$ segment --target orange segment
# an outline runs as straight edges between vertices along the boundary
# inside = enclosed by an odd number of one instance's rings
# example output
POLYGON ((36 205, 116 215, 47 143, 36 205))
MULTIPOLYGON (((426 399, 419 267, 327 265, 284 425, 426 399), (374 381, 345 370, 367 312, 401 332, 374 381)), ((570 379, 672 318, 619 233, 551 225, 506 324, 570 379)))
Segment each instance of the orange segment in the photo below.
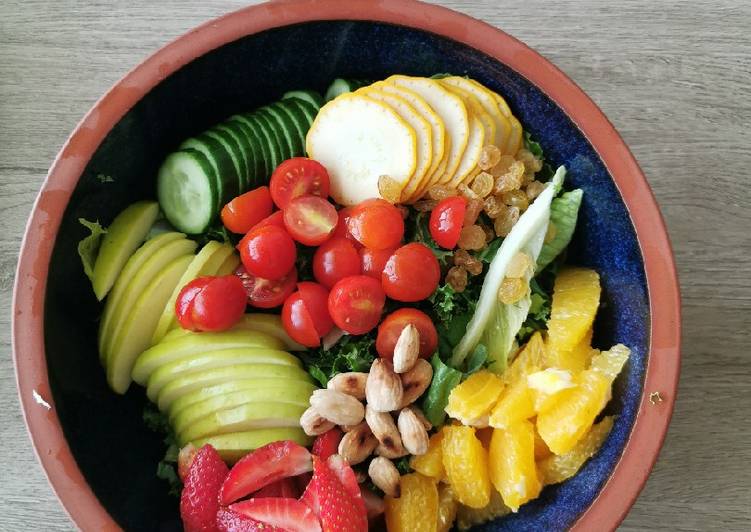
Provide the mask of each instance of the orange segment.
POLYGON ((487 426, 487 417, 491 409, 495 404, 503 389, 502 381, 497 375, 488 371, 479 371, 471 376, 451 391, 445 410, 449 416, 460 421, 465 425, 482 426, 487 426))
POLYGON ((546 444, 539 434, 535 426, 535 433, 534 450, 535 460, 542 460, 552 455, 551 451, 546 444))
POLYGON ((457 513, 456 523, 459 530, 467 530, 473 526, 478 525, 508 514, 511 510, 504 504, 500 494, 493 489, 488 504, 482 508, 478 509, 471 508, 460 504, 457 513))
POLYGON ((442 443, 443 461, 448 480, 451 485, 457 500, 463 504, 475 508, 481 508, 489 503, 491 488, 488 470, 488 460, 487 453, 475 435, 475 428, 466 426, 445 426, 443 429, 444 435, 442 443))
POLYGON ((391 532, 436 532, 437 528, 438 502, 438 492, 435 481, 416 473, 401 476, 400 489, 401 493, 399 498, 385 497, 385 514, 387 529, 391 532))
POLYGON ((533 373, 527 376, 527 383, 533 394, 534 400, 534 408, 537 413, 545 411, 555 405, 564 396, 563 392, 576 386, 571 372, 555 368, 547 368, 547 369, 533 373))
POLYGON ((599 275, 593 270, 582 268, 566 268, 559 273, 555 280, 551 311, 551 317, 548 323, 548 339, 550 350, 554 352, 567 352, 573 350, 582 340, 591 327, 599 305, 600 291, 599 275))
POLYGON ((510 507, 515 513, 521 505, 538 496, 541 489, 541 484, 537 475, 534 451, 534 427, 530 421, 521 421, 506 429, 498 429, 494 430, 490 446, 489 457, 490 477, 493 484, 501 495, 505 504, 510 507))
POLYGON ((593 332, 591 327, 585 334, 581 341, 570 351, 551 350, 548 354, 548 361, 549 365, 555 367, 576 372, 582 371, 587 368, 591 359, 593 352, 591 345, 592 336, 593 332))
POLYGON ((515 382, 519 381, 522 377, 546 367, 546 353, 545 344, 539 331, 534 333, 501 377, 504 384, 508 386, 515 382))
POLYGON ((492 411, 489 420, 490 426, 497 428, 507 428, 519 421, 525 420, 535 416, 536 413, 533 392, 528 386, 526 378, 523 378, 504 390, 496 405, 492 411))
POLYGON ((413 456, 410 462, 411 468, 421 474, 434 479, 438 481, 444 478, 445 474, 443 463, 442 449, 443 429, 430 437, 427 452, 419 456, 413 456))

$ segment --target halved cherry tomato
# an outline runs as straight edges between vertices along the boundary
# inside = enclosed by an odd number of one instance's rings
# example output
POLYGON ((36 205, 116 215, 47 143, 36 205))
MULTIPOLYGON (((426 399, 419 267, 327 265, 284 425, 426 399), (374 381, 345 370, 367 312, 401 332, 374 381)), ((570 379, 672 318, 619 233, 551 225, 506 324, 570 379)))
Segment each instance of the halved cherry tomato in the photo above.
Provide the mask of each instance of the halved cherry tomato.
POLYGON ((434 254, 427 246, 418 242, 413 242, 398 248, 388 260, 382 274, 382 282, 385 293, 391 298, 400 301, 413 302, 425 299, 435 291, 438 285, 440 277, 440 267, 434 254))
POLYGON ((273 172, 270 181, 270 193, 274 202, 280 209, 284 209, 292 199, 304 195, 314 195, 324 198, 329 196, 330 180, 327 170, 317 161, 303 157, 295 157, 282 162, 273 172))
POLYGON ((351 240, 358 248, 362 245, 349 233, 347 226, 348 221, 352 213, 353 207, 345 207, 338 211, 338 221, 333 233, 332 232, 332 237, 342 237, 351 240))
POLYGON ((410 324, 414 325, 419 332, 420 344, 419 356, 423 358, 429 358, 436 350, 438 343, 437 331, 430 317, 420 310, 412 308, 401 308, 388 315, 379 325, 376 343, 376 349, 381 358, 392 359, 395 345, 404 327, 410 324))
POLYGON ((273 204, 268 187, 262 186, 240 195, 236 197, 224 206, 221 212, 221 219, 225 227, 235 233, 244 234, 265 218, 271 214, 273 208, 273 204))
POLYGON ((273 225, 267 225, 251 232, 242 240, 240 250, 241 260, 248 272, 255 276, 271 280, 278 280, 285 276, 294 266, 296 258, 296 247, 291 237, 285 230, 273 225))
POLYGON ((362 273, 371 276, 380 281, 382 273, 389 258, 395 252, 397 248, 395 247, 378 250, 362 247, 359 252, 361 263, 362 273))
POLYGON ((327 309, 328 291, 320 284, 309 282, 300 282, 298 286, 298 291, 289 296, 285 301, 282 311, 282 321, 285 331, 296 341, 308 347, 316 347, 320 345, 320 338, 329 332, 334 325, 327 309))
POLYGON ((380 198, 376 198, 363 201, 354 207, 347 222, 347 229, 352 236, 365 246, 374 249, 383 249, 398 246, 404 234, 404 222, 400 211, 395 206, 380 198))
POLYGON ((275 212, 263 219, 251 228, 251 231, 267 226, 272 225, 279 227, 284 229, 283 212, 279 210, 275 212))
POLYGON ((214 332, 228 329, 237 323, 244 313, 246 305, 246 296, 242 281, 233 275, 216 277, 210 276, 196 278, 183 287, 178 295, 175 307, 178 321, 183 328, 194 331, 201 331, 214 332))
POLYGON ((357 335, 366 333, 373 329, 379 322, 386 296, 380 282, 371 277, 363 275, 358 275, 345 278, 336 283, 329 294, 328 303, 329 312, 335 324, 346 332, 357 335))
POLYGON ((431 213, 429 224, 429 228, 431 236, 439 246, 448 249, 452 249, 456 247, 460 236, 467 205, 467 201, 464 197, 458 196, 444 198, 436 206, 431 213))
POLYGON ((286 229, 295 240, 305 245, 316 246, 327 240, 333 232, 338 220, 338 215, 334 206, 328 201, 320 197, 311 195, 306 195, 291 199, 284 210, 284 221, 286 229))
POLYGON ((285 276, 277 280, 270 280, 254 276, 248 273, 244 266, 240 265, 233 273, 241 280, 245 290, 248 302, 253 307, 266 309, 276 307, 282 305, 288 296, 294 291, 297 281, 297 272, 294 268, 285 276))
POLYGON ((334 237, 323 243, 316 251, 313 257, 313 273, 316 280, 323 285, 330 289, 337 281, 343 278, 349 276, 361 274, 360 257, 352 242, 346 238, 334 237))

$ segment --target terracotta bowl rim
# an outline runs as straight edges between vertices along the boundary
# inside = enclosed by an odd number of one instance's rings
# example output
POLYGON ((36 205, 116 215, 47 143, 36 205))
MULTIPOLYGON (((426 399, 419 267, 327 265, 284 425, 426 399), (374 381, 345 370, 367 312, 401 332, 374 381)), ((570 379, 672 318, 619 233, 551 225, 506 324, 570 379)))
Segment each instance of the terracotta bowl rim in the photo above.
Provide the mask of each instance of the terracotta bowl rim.
POLYGON ((206 23, 167 44, 128 73, 97 102, 78 125, 57 156, 38 195, 28 221, 20 253, 13 294, 12 339, 17 384, 24 417, 36 454, 53 488, 74 523, 82 530, 116 530, 120 528, 97 499, 78 467, 63 434, 50 391, 44 347, 44 301, 50 257, 65 208, 83 170, 105 136, 124 114, 159 82, 190 61, 218 47, 248 35, 276 27, 319 20, 363 20, 390 23, 422 30, 463 43, 500 61, 530 81, 560 106, 588 139, 605 164, 623 198, 636 231, 644 262, 650 305, 650 349, 639 410, 622 455, 595 501, 576 521, 573 530, 612 530, 618 526, 637 498, 659 454, 672 415, 680 369, 680 296, 673 254, 665 225, 649 185, 628 147, 596 104, 568 77, 536 52, 498 28, 446 8, 413 0, 348 0, 280 0, 247 7, 206 23))

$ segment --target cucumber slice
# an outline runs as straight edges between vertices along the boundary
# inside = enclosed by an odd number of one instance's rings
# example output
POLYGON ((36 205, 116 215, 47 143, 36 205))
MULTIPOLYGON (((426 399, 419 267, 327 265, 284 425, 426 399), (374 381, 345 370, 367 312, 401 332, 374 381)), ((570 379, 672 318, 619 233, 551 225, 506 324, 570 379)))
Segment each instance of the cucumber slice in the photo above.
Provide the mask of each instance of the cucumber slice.
POLYGON ((256 179, 258 162, 256 153, 258 150, 257 146, 251 141, 251 136, 255 139, 255 135, 249 132, 249 128, 246 124, 233 120, 229 120, 224 122, 221 126, 231 131, 237 140, 241 148, 245 155, 246 165, 248 173, 247 173, 244 186, 241 190, 242 193, 255 187, 253 185, 256 179))
POLYGON ((232 153, 234 153, 239 173, 238 190, 237 195, 247 190, 248 173, 249 173, 245 146, 241 144, 240 140, 235 132, 224 124, 218 124, 211 129, 219 135, 221 135, 228 144, 232 153))
POLYGON ((205 133, 188 139, 181 144, 180 149, 192 148, 203 153, 212 165, 215 171, 218 195, 216 203, 214 207, 216 212, 219 212, 222 207, 226 202, 227 192, 237 188, 238 177, 236 169, 228 150, 222 143, 215 138, 205 133))
POLYGON ((296 98, 291 98, 283 101, 291 106, 297 107, 303 114, 307 121, 306 130, 309 129, 318 113, 319 109, 313 105, 308 101, 296 98))
POLYGON ((265 166, 266 170, 265 175, 267 179, 276 167, 276 161, 280 160, 281 156, 278 145, 272 132, 270 126, 255 113, 250 113, 241 115, 252 123, 255 130, 259 136, 261 146, 264 152, 265 166))
MULTIPOLYGON (((240 184, 244 170, 244 162, 240 160, 241 158, 240 150, 235 141, 226 131, 220 131, 215 127, 204 132, 205 135, 212 138, 221 144, 225 151, 229 156, 234 168, 237 179, 237 184, 232 188, 236 190, 240 188, 240 184)), ((225 192, 225 199, 228 194, 225 192)), ((231 196, 236 196, 237 192, 231 196)))
POLYGON ((235 122, 241 125, 246 133, 249 144, 254 147, 254 151, 256 160, 256 172, 255 181, 252 188, 256 187, 270 175, 270 162, 272 157, 269 146, 270 139, 267 141, 266 135, 260 123, 254 118, 248 114, 230 116, 230 121, 235 122))
POLYGON ((209 161, 202 152, 192 149, 185 149, 170 154, 160 168, 157 180, 157 193, 160 206, 169 222, 176 228, 188 234, 198 234, 204 232, 209 226, 218 212, 217 206, 219 201, 218 179, 209 161))
POLYGON ((309 126, 308 118, 298 106, 288 100, 278 102, 279 107, 283 109, 291 119, 295 127, 296 135, 299 140, 300 148, 296 155, 304 155, 305 139, 309 126))
POLYGON ((302 145, 295 125, 291 117, 278 102, 265 107, 265 109, 272 115, 279 127, 278 131, 283 134, 289 149, 289 158, 299 155, 302 151, 302 145))
POLYGON ((265 123, 266 127, 270 130, 272 139, 277 148, 277 152, 279 157, 275 160, 274 169, 285 160, 291 157, 291 147, 288 145, 283 133, 273 116, 266 108, 259 108, 255 113, 261 122, 265 123))
POLYGON ((305 90, 296 90, 294 91, 290 91, 286 93, 282 96, 282 100, 285 100, 295 98, 303 100, 308 102, 318 110, 324 104, 324 100, 319 93, 315 91, 305 90))
POLYGON ((327 102, 332 100, 342 94, 353 92, 359 88, 370 84, 370 81, 336 78, 328 88, 323 99, 327 102))

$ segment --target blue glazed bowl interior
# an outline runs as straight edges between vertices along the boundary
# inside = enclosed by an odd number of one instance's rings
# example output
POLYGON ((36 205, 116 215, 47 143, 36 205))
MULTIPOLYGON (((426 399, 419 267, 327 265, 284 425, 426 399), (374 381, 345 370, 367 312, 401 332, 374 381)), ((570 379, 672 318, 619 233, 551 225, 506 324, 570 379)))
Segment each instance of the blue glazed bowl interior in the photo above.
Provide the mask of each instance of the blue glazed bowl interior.
POLYGON ((127 530, 180 530, 177 499, 167 494, 167 485, 154 475, 165 448, 159 437, 143 425, 144 390, 134 384, 124 398, 108 391, 96 351, 97 322, 101 309, 84 274, 75 248, 85 231, 78 221, 79 216, 109 224, 115 214, 134 200, 155 196, 155 175, 164 156, 184 139, 235 113, 249 110, 278 98, 285 91, 301 88, 323 90, 335 77, 378 80, 394 73, 429 75, 446 72, 471 76, 502 94, 527 131, 542 144, 547 160, 569 168, 567 187, 585 189, 580 221, 568 255, 570 263, 593 267, 600 273, 604 299, 596 323, 594 345, 604 349, 620 341, 633 350, 625 372, 617 379, 609 412, 617 415, 614 429, 600 452, 570 481, 546 488, 538 499, 523 506, 519 512, 482 526, 480 530, 561 530, 569 527, 594 500, 620 456, 638 410, 649 342, 649 310, 643 262, 632 222, 612 179, 588 141, 554 102, 520 75, 478 51, 437 35, 399 26, 367 22, 329 21, 289 26, 256 34, 225 45, 195 60, 160 83, 121 119, 93 156, 73 193, 58 235, 50 267, 45 316, 46 353, 51 386, 61 422, 74 457, 95 494, 118 523, 127 530))

